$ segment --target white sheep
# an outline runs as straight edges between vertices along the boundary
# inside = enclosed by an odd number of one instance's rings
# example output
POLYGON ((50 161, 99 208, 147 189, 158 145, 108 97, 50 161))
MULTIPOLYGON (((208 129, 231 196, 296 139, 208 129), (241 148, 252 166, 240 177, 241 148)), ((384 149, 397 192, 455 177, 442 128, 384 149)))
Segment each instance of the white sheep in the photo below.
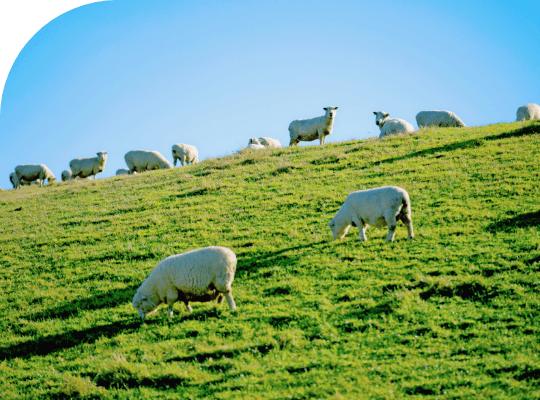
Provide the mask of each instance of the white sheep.
POLYGON ((267 148, 264 145, 260 144, 248 144, 245 149, 256 150, 263 150, 267 148))
POLYGON ((98 152, 97 157, 87 158, 79 158, 71 160, 69 164, 72 172, 72 179, 77 178, 75 177, 85 178, 93 175, 95 180, 97 173, 105 171, 104 170, 107 158, 107 152, 98 152))
POLYGON ((321 145, 325 143, 325 137, 331 134, 333 130, 333 125, 337 107, 326 107, 323 109, 327 112, 322 116, 310 119, 300 120, 295 120, 291 122, 288 129, 290 134, 290 142, 289 146, 297 145, 301 141, 312 141, 318 138, 321 145))
POLYGON ((172 169, 173 165, 158 152, 156 151, 136 150, 132 150, 125 154, 124 158, 129 169, 131 173, 138 172, 142 172, 151 170, 166 169, 172 169))
POLYGON ((518 108, 516 114, 516 121, 536 120, 540 119, 540 106, 534 103, 530 103, 525 105, 518 108))
POLYGON ((172 306, 177 301, 183 301, 189 313, 193 311, 188 301, 206 302, 216 299, 221 305, 225 294, 229 307, 233 310, 237 309, 233 298, 231 285, 234 279, 237 261, 235 253, 226 247, 210 246, 170 256, 162 260, 153 270, 150 275, 142 284, 137 291, 132 302, 133 307, 137 309, 139 316, 143 318, 155 311, 161 303, 166 303, 168 307, 168 316, 173 316, 172 306))
POLYGON ((349 194, 342 206, 328 225, 332 231, 334 240, 343 238, 347 233, 351 225, 359 228, 361 241, 366 241, 367 239, 365 232, 369 225, 380 227, 388 226, 389 230, 386 241, 393 241, 394 238, 397 221, 401 220, 406 226, 408 230, 408 240, 414 238, 411 211, 411 205, 409 195, 405 189, 395 186, 386 186, 372 189, 355 191, 349 194))
POLYGON ((377 111, 373 112, 376 116, 376 125, 378 125, 380 129, 379 139, 385 136, 403 133, 409 133, 414 132, 414 128, 411 124, 404 120, 400 119, 390 119, 389 114, 383 111, 377 111))
POLYGON ((12 172, 9 177, 10 181, 12 184, 14 189, 19 188, 22 186, 36 185, 40 185, 40 183, 39 179, 35 181, 27 181, 23 179, 19 180, 16 173, 12 172))
POLYGON ((280 148, 282 147, 280 142, 276 139, 265 137, 264 137, 257 138, 252 138, 250 139, 248 144, 255 144, 262 145, 269 148, 280 148))
POLYGON ((122 168, 117 170, 115 175, 117 176, 122 175, 130 175, 131 173, 132 172, 128 169, 124 169, 122 168))
POLYGON ((72 180, 72 171, 68 169, 69 170, 66 170, 62 171, 61 176, 61 178, 63 182, 67 181, 72 180))
POLYGON ((433 110, 429 111, 420 111, 416 116, 417 125, 420 127, 418 128, 431 126, 442 127, 466 127, 462 120, 455 114, 449 111, 442 111, 433 110))
POLYGON ((19 190, 22 183, 23 185, 23 181, 32 182, 38 180, 41 187, 43 187, 44 180, 47 179, 49 184, 57 180, 56 179, 50 170, 45 165, 41 164, 26 164, 24 165, 18 165, 15 169, 15 174, 17 175, 18 181, 16 186, 19 190))
POLYGON ((172 154, 175 167, 179 159, 183 167, 186 162, 187 164, 191 163, 192 165, 198 163, 198 151, 196 147, 192 145, 184 144, 181 143, 172 145, 172 154))

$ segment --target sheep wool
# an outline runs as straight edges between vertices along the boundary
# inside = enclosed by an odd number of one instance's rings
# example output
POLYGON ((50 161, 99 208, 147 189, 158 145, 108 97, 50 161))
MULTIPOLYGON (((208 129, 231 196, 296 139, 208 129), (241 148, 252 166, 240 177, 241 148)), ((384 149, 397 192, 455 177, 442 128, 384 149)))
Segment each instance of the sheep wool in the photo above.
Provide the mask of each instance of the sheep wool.
POLYGON ((251 138, 249 141, 248 145, 251 144, 255 144, 262 145, 269 148, 280 148, 282 147, 280 142, 276 139, 265 137, 261 137, 259 138, 251 138))
POLYGON ((183 167, 185 163, 189 164, 191 163, 192 165, 198 163, 198 151, 196 147, 192 145, 184 144, 181 143, 172 145, 172 154, 175 167, 179 159, 183 167))
POLYGON ((57 180, 52 173, 49 168, 42 164, 27 164, 23 165, 20 165, 15 168, 15 172, 19 181, 18 186, 19 190, 23 180, 28 182, 32 182, 37 180, 40 182, 40 186, 43 187, 44 180, 47 179, 49 184, 57 180))
POLYGON ((161 303, 166 303, 168 307, 168 315, 173 316, 172 306, 176 301, 183 301, 189 312, 193 311, 188 301, 206 302, 217 299, 220 305, 223 301, 225 295, 229 306, 233 310, 237 309, 232 293, 232 285, 236 269, 237 260, 233 251, 225 247, 211 246, 190 251, 170 256, 161 261, 139 288, 134 296, 132 304, 137 310, 140 317, 144 318, 155 311, 161 303))
POLYGON ((349 194, 342 206, 328 225, 332 232, 334 240, 343 238, 347 233, 351 225, 359 228, 361 241, 366 241, 367 239, 365 232, 368 226, 383 227, 388 226, 389 230, 386 241, 393 241, 397 224, 400 219, 406 226, 408 230, 408 240, 414 238, 411 211, 411 205, 409 195, 405 189, 395 186, 386 186, 372 189, 355 191, 349 194))
POLYGON ((410 133, 414 132, 414 128, 411 124, 404 120, 400 119, 390 119, 389 114, 383 111, 376 111, 372 113, 376 114, 376 125, 378 125, 380 129, 380 133, 379 138, 382 138, 386 136, 405 133, 410 133))
POLYGON ((131 173, 162 169, 172 169, 173 165, 158 152, 156 151, 136 150, 132 150, 125 154, 124 158, 129 169, 131 173))
POLYGON ((107 152, 98 152, 97 157, 87 158, 79 158, 71 160, 69 164, 72 172, 72 178, 86 178, 92 175, 96 179, 97 173, 104 171, 107 158, 107 152))
POLYGON ((455 114, 449 111, 442 111, 433 110, 429 111, 422 111, 417 114, 416 117, 417 124, 419 128, 424 127, 432 126, 441 127, 466 127, 462 120, 455 114))
POLYGON ((518 108, 516 114, 516 121, 539 120, 540 118, 540 106, 534 103, 530 103, 525 105, 518 108))
POLYGON ((72 179, 72 171, 68 169, 69 170, 66 170, 62 171, 61 176, 61 178, 63 182, 68 181, 72 179))
POLYGON ((122 175, 130 175, 131 173, 132 172, 128 169, 119 169, 117 170, 115 175, 117 176, 122 175))
POLYGON ((339 107, 324 107, 325 115, 311 119, 297 120, 292 121, 289 126, 290 142, 289 146, 297 145, 301 141, 312 141, 318 138, 321 145, 324 144, 326 136, 330 135, 333 131, 333 127, 336 111, 339 107))

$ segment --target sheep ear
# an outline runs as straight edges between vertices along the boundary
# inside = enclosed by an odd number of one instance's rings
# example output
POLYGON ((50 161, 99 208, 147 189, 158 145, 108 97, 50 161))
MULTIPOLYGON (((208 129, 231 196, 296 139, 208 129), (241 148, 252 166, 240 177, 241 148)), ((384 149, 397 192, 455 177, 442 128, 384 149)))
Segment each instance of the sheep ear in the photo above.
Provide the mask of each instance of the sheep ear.
POLYGON ((388 113, 383 114, 386 116, 384 117, 387 117, 391 114, 388 113))
POLYGON ((377 112, 374 111, 373 114, 376 115, 377 115, 377 112))
POLYGON ((335 111, 336 110, 340 107, 334 107, 335 111))
POLYGON ((327 110, 327 107, 322 108, 325 110, 327 110))

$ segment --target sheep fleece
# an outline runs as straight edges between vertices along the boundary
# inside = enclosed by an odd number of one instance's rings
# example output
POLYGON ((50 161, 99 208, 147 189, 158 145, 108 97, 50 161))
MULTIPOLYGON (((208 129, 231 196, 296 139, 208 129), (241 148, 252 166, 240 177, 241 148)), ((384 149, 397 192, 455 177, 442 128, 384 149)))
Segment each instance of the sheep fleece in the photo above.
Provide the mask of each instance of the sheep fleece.
POLYGON ((210 300, 217 297, 216 292, 225 294, 230 308, 234 310, 236 306, 233 299, 231 286, 234 279, 237 261, 235 253, 226 247, 210 246, 170 256, 162 260, 138 289, 133 299, 133 307, 138 309, 139 315, 143 317, 151 313, 162 303, 167 303, 169 307, 169 315, 172 315, 172 305, 178 300, 184 300, 189 310, 186 299, 210 300))

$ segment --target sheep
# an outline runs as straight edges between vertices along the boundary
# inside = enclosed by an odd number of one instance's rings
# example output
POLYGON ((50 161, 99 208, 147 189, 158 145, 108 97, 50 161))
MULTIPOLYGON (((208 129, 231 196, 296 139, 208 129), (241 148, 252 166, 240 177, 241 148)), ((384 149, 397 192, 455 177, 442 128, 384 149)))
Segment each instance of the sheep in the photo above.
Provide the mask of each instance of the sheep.
POLYGON ((366 241, 367 239, 365 232, 369 225, 380 227, 388 226, 389 230, 386 241, 393 241, 397 222, 399 219, 405 224, 408 230, 408 240, 414 238, 414 236, 411 213, 411 205, 409 195, 405 189, 395 186, 386 186, 372 189, 355 191, 349 194, 342 206, 328 225, 332 232, 334 240, 343 238, 347 233, 351 225, 359 228, 361 241, 366 241))
POLYGON ((392 119, 388 118, 389 114, 383 111, 376 111, 372 112, 376 115, 376 125, 378 125, 380 129, 379 139, 385 136, 403 133, 409 133, 414 132, 414 128, 411 124, 404 120, 400 119, 392 119))
POLYGON ((540 106, 534 103, 530 103, 525 105, 518 108, 516 114, 516 121, 536 120, 540 119, 540 106))
POLYGON ((252 138, 250 139, 248 144, 255 144, 262 145, 269 148, 282 148, 281 144, 278 140, 266 137, 261 137, 259 138, 252 138))
POLYGON ((301 141, 312 141, 318 138, 321 145, 325 143, 325 137, 331 134, 333 130, 333 125, 337 107, 326 107, 323 109, 327 112, 322 116, 310 119, 292 121, 289 126, 290 142, 289 146, 297 145, 301 141))
POLYGON ((172 169, 173 165, 167 160, 157 151, 133 150, 125 154, 124 158, 129 169, 131 173, 138 172, 143 172, 149 170, 168 169, 172 169))
POLYGON ((69 170, 66 170, 62 171, 61 176, 61 178, 63 182, 67 181, 72 180, 72 171, 68 169, 69 170))
POLYGON ((417 114, 416 117, 417 124, 419 128, 424 127, 430 126, 445 127, 466 127, 462 120, 455 114, 449 111, 440 111, 433 110, 429 111, 422 111, 417 114))
POLYGON ((198 151, 196 147, 191 145, 183 144, 179 143, 172 146, 172 154, 175 167, 179 159, 183 167, 186 162, 187 164, 191 163, 192 165, 198 163, 198 151))
POLYGON ((107 158, 107 152, 98 152, 97 157, 87 158, 80 158, 71 160, 69 164, 72 172, 72 179, 77 177, 84 178, 94 175, 93 176, 95 180, 97 173, 105 171, 104 170, 107 158))
POLYGON ((248 144, 248 146, 246 146, 246 149, 255 150, 263 150, 267 148, 264 145, 260 144, 248 144))
POLYGON ((56 179, 50 170, 45 165, 41 164, 27 164, 23 165, 18 165, 15 169, 15 173, 18 179, 17 188, 20 189, 20 185, 22 184, 23 180, 30 182, 38 180, 41 187, 43 187, 44 180, 47 179, 49 184, 57 180, 56 179))
POLYGON ((173 317, 172 306, 178 300, 184 302, 188 311, 192 312, 189 301, 205 302, 218 299, 218 304, 222 305, 224 294, 231 310, 236 310, 236 305, 233 298, 231 285, 234 279, 237 261, 236 256, 233 251, 225 247, 215 246, 210 246, 167 257, 157 264, 149 276, 141 285, 134 296, 132 303, 133 307, 138 310, 138 315, 143 319, 148 315, 154 312, 161 303, 166 303, 168 307, 168 316, 173 317))
POLYGON ((117 170, 115 175, 117 176, 122 175, 130 175, 131 173, 132 172, 128 169, 119 169, 117 170))

